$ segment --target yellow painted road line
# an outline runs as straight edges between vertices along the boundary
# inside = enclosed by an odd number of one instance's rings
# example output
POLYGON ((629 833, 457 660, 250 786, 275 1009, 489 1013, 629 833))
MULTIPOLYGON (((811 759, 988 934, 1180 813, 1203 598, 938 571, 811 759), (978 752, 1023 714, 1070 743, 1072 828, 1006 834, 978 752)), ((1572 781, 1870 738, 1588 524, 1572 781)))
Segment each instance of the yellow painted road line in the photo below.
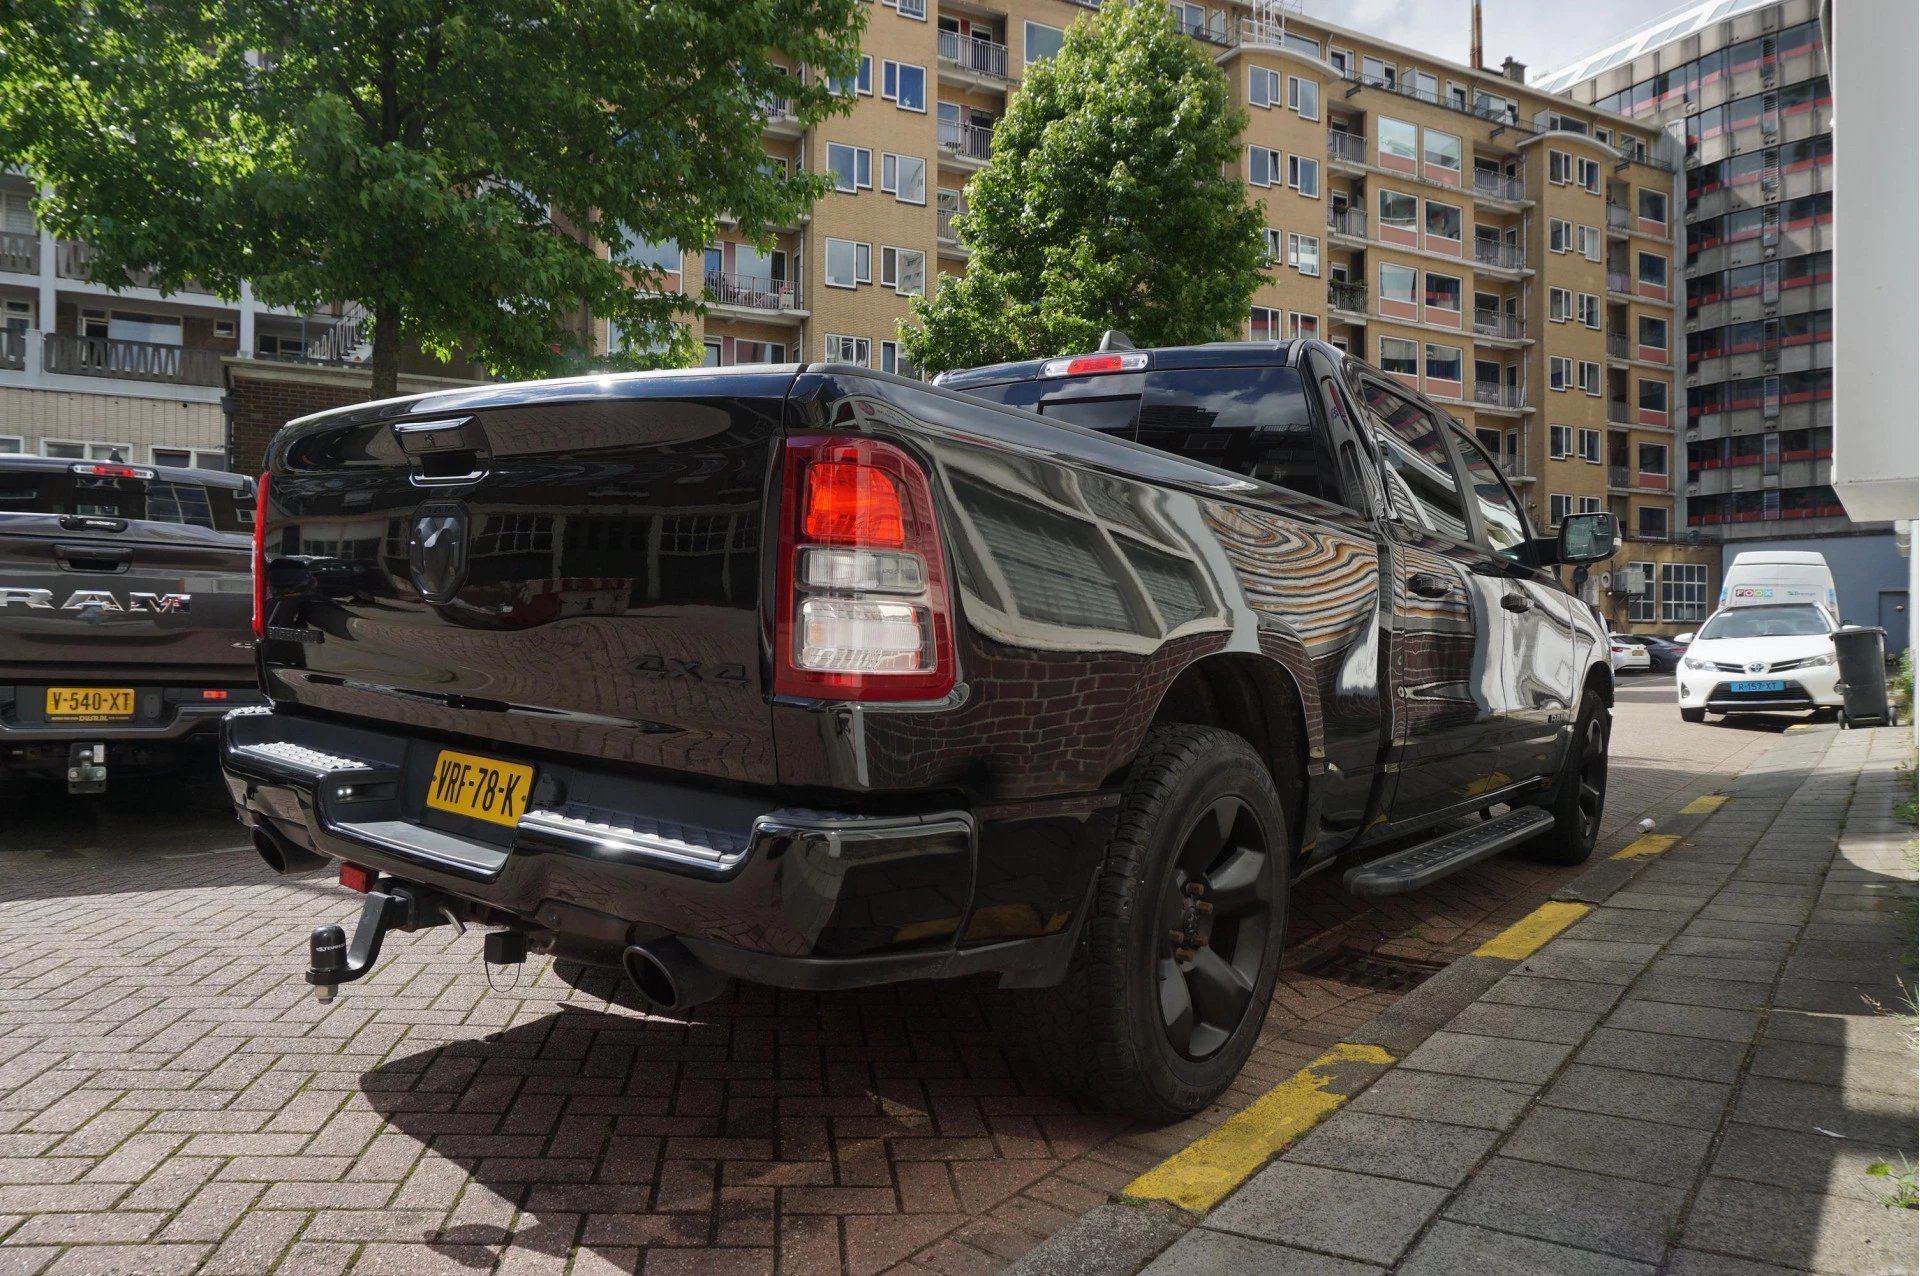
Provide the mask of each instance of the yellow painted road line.
POLYGON ((1474 951, 1473 955, 1514 960, 1519 960, 1531 955, 1555 936, 1591 911, 1587 904, 1551 901, 1542 905, 1524 918, 1474 951))
POLYGON ((1615 860, 1630 860, 1649 857, 1662 853, 1681 840, 1679 836, 1667 834, 1645 834, 1611 856, 1615 860))
POLYGON ((1191 1212, 1209 1211, 1262 1166, 1345 1103, 1350 1096, 1330 1091, 1336 1079, 1329 1069, 1341 1063, 1364 1063, 1386 1067, 1397 1061, 1379 1046, 1341 1043, 1245 1109, 1124 1187, 1123 1194, 1131 1198, 1165 1200, 1191 1212))
POLYGON ((1681 809, 1680 815, 1708 815, 1720 809, 1729 799, 1724 795, 1704 795, 1693 800, 1681 809))

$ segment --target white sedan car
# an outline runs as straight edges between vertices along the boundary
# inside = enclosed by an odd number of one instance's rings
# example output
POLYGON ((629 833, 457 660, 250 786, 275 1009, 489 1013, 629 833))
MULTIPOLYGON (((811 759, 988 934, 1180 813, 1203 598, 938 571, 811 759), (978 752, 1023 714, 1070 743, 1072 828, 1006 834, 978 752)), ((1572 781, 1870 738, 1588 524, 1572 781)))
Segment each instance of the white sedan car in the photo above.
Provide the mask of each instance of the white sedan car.
POLYGON ((1630 635, 1610 634, 1610 663, 1614 673, 1646 673, 1652 668, 1648 651, 1640 640, 1630 635))
POLYGON ((1696 635, 1680 635, 1677 641, 1689 644, 1675 672, 1681 717, 1690 723, 1703 721, 1707 713, 1771 712, 1838 709, 1843 704, 1833 642, 1834 625, 1823 608, 1809 604, 1744 606, 1722 609, 1709 618, 1696 635))

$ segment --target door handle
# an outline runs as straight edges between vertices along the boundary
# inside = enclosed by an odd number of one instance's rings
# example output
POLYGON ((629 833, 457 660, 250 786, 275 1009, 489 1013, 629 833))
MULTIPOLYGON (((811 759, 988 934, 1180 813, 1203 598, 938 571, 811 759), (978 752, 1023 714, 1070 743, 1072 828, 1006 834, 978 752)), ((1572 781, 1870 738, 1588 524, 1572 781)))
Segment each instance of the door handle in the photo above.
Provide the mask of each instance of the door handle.
POLYGON ((1525 594, 1509 592, 1502 596, 1501 605, 1505 610, 1515 613, 1524 613, 1533 609, 1533 603, 1525 594))
POLYGON ((1436 573, 1420 571, 1411 574, 1408 579, 1408 586, 1411 592, 1426 598, 1441 598, 1455 592, 1454 586, 1447 578, 1436 573))
POLYGON ((134 555, 130 548, 117 546, 55 544, 54 551, 55 560, 62 570, 78 572, 124 573, 129 570, 134 555))

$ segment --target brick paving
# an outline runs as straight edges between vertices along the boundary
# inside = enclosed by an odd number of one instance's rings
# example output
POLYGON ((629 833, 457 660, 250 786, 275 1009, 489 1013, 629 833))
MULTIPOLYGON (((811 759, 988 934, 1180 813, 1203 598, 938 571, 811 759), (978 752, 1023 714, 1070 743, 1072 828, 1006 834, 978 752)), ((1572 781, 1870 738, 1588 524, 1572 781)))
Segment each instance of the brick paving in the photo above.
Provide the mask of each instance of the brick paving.
MULTIPOLYGON (((1292 951, 1260 1048, 1226 1100, 1191 1123, 1151 1130, 1077 1110, 1032 1071, 1021 1042, 1018 1000, 980 980, 818 996, 744 986, 682 1021, 641 1014, 563 985, 542 961, 488 980, 474 936, 392 936, 382 969, 323 1008, 301 980, 309 928, 353 913, 352 899, 323 878, 271 879, 238 841, 215 786, 127 787, 102 805, 5 789, 0 882, 0 1273, 139 1272, 938 1272, 953 1276, 995 1270, 1314 1057, 1398 996, 1316 966, 1339 949, 1434 964, 1464 953, 1529 910, 1569 873, 1502 858, 1413 895, 1362 905, 1322 879, 1297 895, 1292 951)), ((1668 810, 1688 786, 1738 772, 1779 727, 1681 727, 1664 678, 1622 691, 1606 848, 1628 841, 1641 814, 1668 810)))

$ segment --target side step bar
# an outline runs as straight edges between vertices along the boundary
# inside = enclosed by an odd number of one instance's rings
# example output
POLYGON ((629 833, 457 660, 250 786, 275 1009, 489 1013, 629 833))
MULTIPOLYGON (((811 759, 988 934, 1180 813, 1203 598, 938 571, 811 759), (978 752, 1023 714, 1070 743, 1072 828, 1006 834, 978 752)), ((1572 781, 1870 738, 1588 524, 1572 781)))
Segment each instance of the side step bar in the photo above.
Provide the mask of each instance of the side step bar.
POLYGON ((1360 897, 1388 896, 1419 889, 1453 872, 1518 845, 1552 829, 1555 821, 1550 813, 1539 807, 1523 807, 1473 827, 1356 866, 1345 873, 1343 880, 1347 892, 1360 897))

